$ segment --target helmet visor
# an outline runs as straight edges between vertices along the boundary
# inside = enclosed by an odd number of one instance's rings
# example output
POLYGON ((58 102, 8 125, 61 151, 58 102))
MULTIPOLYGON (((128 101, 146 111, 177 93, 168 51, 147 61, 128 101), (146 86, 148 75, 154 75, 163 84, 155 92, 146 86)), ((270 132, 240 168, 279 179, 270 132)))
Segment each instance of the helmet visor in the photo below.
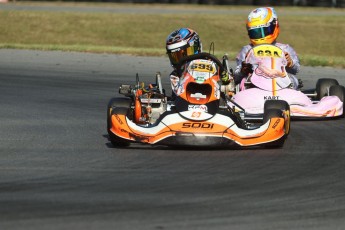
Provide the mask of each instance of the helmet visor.
POLYGON ((171 64, 175 65, 179 63, 179 62, 183 57, 191 55, 195 53, 194 50, 194 46, 191 46, 186 48, 175 52, 168 52, 168 54, 171 64))
POLYGON ((265 38, 265 37, 273 34, 276 27, 277 26, 273 23, 266 27, 262 27, 251 29, 248 30, 248 34, 251 40, 252 39, 256 39, 265 38))

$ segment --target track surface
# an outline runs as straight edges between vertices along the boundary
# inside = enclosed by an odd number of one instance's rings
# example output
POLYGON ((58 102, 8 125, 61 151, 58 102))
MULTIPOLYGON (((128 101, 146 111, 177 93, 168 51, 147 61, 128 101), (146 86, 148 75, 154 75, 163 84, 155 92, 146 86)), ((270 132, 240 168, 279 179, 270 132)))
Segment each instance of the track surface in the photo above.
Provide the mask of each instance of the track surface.
MULTIPOLYGON (((117 95, 118 86, 122 83, 133 83, 137 72, 144 81, 154 80, 155 71, 161 71, 163 76, 167 76, 170 70, 167 58, 148 58, 113 55, 9 50, 0 50, 0 229, 209 229, 345 229, 345 141, 345 120, 309 122, 293 122, 291 133, 283 149, 251 149, 237 150, 221 149, 177 150, 161 147, 134 145, 127 149, 112 148, 106 136, 106 104, 110 98, 117 95)), ((303 67, 300 76, 304 79, 306 87, 314 85, 318 77, 335 77, 345 85, 345 71, 340 69, 303 67)), ((163 82, 168 90, 168 81, 166 77, 163 82)))

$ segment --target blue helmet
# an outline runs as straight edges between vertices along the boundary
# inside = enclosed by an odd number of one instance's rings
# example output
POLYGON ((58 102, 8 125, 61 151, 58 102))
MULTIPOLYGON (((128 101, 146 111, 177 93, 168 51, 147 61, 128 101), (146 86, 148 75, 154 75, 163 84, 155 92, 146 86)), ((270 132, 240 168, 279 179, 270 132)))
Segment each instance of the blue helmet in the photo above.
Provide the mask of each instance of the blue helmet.
POLYGON ((176 30, 169 35, 166 40, 166 47, 167 53, 169 57, 171 65, 175 68, 177 63, 178 64, 182 57, 183 57, 195 54, 202 52, 202 44, 198 34, 194 31, 188 28, 181 28, 177 30, 176 30))

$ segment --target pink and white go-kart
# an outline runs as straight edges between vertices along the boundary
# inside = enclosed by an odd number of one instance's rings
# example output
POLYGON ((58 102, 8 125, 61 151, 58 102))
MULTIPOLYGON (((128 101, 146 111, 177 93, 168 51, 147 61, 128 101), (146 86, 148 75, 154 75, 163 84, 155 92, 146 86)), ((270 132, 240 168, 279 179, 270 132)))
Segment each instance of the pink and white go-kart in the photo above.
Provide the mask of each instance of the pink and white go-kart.
POLYGON ((238 109, 243 111, 243 116, 248 119, 256 119, 262 117, 264 108, 264 104, 266 100, 285 100, 290 106, 291 118, 315 118, 319 119, 324 118, 344 117, 343 110, 343 106, 345 90, 344 86, 341 86, 336 79, 326 78, 318 79, 315 89, 307 91, 302 91, 291 88, 292 82, 285 69, 287 62, 283 50, 276 46, 266 44, 253 47, 249 52, 246 58, 246 62, 252 64, 253 68, 253 73, 245 79, 243 79, 240 85, 236 87, 236 92, 230 101, 230 105, 238 109))

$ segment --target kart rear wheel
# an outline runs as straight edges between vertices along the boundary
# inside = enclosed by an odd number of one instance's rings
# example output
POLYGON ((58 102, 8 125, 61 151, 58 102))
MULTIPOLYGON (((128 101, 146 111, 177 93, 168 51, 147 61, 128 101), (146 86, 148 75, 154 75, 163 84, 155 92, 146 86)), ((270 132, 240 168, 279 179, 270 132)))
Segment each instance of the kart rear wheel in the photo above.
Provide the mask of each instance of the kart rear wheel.
POLYGON ((329 91, 329 95, 331 96, 335 96, 339 97, 339 99, 343 102, 344 102, 345 88, 344 86, 338 85, 334 85, 330 87, 329 91))
POLYGON ((131 99, 129 98, 111 98, 108 104, 107 111, 107 130, 109 139, 113 146, 118 147, 126 147, 130 145, 130 143, 123 139, 118 137, 113 133, 110 131, 111 127, 111 115, 115 109, 117 114, 121 114, 128 115, 131 104, 131 99))
POLYGON ((321 78, 320 80, 319 78, 316 84, 316 91, 317 97, 316 95, 316 100, 321 100, 324 96, 328 96, 329 94, 329 90, 331 86, 339 85, 338 81, 336 79, 326 78, 321 78))
MULTIPOLYGON (((335 86, 331 86, 329 90, 329 95, 332 96, 337 96, 344 104, 345 92, 345 87, 340 85, 333 85, 335 86)), ((343 114, 339 117, 343 118, 345 117, 344 110, 343 108, 343 114)))

